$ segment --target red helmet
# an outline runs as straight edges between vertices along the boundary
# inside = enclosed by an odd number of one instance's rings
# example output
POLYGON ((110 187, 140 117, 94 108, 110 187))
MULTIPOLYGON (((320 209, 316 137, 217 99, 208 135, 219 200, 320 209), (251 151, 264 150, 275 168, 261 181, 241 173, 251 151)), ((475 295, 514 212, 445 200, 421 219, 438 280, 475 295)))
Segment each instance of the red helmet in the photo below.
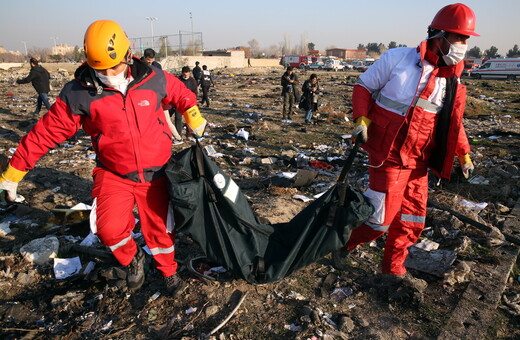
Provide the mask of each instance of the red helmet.
POLYGON ((461 3, 455 3, 457 4, 448 5, 444 7, 437 13, 429 27, 435 29, 456 33, 463 35, 479 36, 479 34, 475 33, 475 26, 476 18, 474 12, 467 6, 461 3))

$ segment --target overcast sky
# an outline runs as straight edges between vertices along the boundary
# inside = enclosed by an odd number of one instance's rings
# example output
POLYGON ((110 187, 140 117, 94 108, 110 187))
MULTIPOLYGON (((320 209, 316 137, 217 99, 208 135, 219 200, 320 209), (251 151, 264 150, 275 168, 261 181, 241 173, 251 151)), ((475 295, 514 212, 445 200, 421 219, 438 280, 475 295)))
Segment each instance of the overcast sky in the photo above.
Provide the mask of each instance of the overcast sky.
MULTIPOLYGON (((131 38, 150 37, 153 23, 154 36, 177 34, 180 30, 191 31, 202 32, 205 49, 229 48, 239 46, 248 46, 248 41, 256 38, 261 48, 277 45, 289 37, 292 45, 299 44, 303 37, 309 42, 315 43, 317 49, 323 50, 328 47, 355 49, 359 44, 380 43, 387 45, 391 41, 410 46, 415 46, 426 37, 426 29, 439 9, 455 1, 381 0, 357 1, 345 0, 310 1, 304 0, 283 1, 277 0, 250 1, 226 0, 171 1, 97 0, 80 1, 68 0, 0 0, 0 45, 9 50, 24 51, 23 40, 28 47, 51 48, 55 43, 82 46, 84 32, 90 23, 99 19, 110 19, 119 23, 131 38), (157 21, 146 20, 145 17, 157 17, 157 21)), ((503 56, 516 44, 520 44, 519 0, 468 0, 463 2, 475 11, 477 18, 476 30, 482 37, 472 37, 468 42, 469 48, 477 46, 483 51, 495 45, 503 56)))

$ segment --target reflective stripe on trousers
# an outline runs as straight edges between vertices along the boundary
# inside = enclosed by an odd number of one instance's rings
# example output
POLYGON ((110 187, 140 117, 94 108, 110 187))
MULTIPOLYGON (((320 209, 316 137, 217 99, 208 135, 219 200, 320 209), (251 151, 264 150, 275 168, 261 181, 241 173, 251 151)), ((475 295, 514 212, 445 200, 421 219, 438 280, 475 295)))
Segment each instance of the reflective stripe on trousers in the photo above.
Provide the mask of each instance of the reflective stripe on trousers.
POLYGON ((131 262, 137 251, 137 246, 132 237, 131 233, 135 226, 135 218, 133 212, 135 205, 137 205, 142 235, 156 262, 156 267, 165 276, 172 276, 177 271, 177 264, 174 259, 174 234, 167 232, 167 219, 169 202, 167 188, 167 180, 165 176, 148 183, 139 183, 124 179, 104 169, 96 168, 94 172, 94 184, 93 193, 96 203, 95 222, 97 229, 96 234, 104 245, 109 246, 118 261, 125 266, 131 262))
POLYGON ((407 248, 417 241, 424 227, 428 190, 427 172, 425 166, 418 169, 404 169, 398 166, 390 166, 386 163, 381 168, 369 168, 370 178, 370 189, 385 194, 384 205, 384 216, 381 223, 366 223, 353 230, 346 249, 352 249, 360 244, 370 242, 388 232, 383 261, 383 273, 398 275, 406 272, 404 262, 408 254, 407 248))

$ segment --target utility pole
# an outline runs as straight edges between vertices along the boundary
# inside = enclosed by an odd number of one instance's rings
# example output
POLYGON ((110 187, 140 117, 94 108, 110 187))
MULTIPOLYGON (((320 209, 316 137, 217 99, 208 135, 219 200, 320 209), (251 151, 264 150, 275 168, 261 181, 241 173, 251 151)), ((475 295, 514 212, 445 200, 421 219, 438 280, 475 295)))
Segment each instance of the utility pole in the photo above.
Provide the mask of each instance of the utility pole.
POLYGON ((28 56, 27 45, 26 46, 26 41, 20 41, 24 44, 25 52, 25 56, 28 56))
POLYGON ((192 12, 189 12, 191 24, 191 40, 193 57, 195 54, 195 50, 194 37, 193 20, 192 16, 192 12))
POLYGON ((165 58, 168 57, 168 43, 167 36, 163 36, 164 45, 165 51, 165 58))
POLYGON ((152 42, 151 47, 152 45, 152 49, 154 49, 154 34, 153 25, 153 21, 157 21, 159 19, 156 17, 146 17, 145 19, 150 21, 151 26, 152 42))
POLYGON ((57 46, 56 40, 60 38, 56 37, 51 37, 50 40, 51 38, 54 42, 54 47, 58 47, 57 46))

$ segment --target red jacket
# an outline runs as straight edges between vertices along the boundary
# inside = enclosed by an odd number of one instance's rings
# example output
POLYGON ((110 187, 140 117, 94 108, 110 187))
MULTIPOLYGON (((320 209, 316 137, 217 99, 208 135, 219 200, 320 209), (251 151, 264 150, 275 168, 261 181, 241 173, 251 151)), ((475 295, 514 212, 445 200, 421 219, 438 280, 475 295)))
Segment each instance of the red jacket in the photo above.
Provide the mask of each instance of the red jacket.
POLYGON ((458 82, 463 67, 462 63, 449 67, 436 67, 438 57, 427 50, 425 40, 418 49, 400 48, 389 50, 360 77, 353 93, 353 106, 354 120, 363 115, 372 121, 368 129, 368 141, 363 147, 369 152, 371 165, 378 166, 388 161, 410 168, 427 165, 440 177, 449 179, 455 155, 465 155, 471 151, 462 122, 466 96, 466 87, 458 82), (453 83, 454 93, 453 104, 449 112, 443 111, 446 88, 449 82, 453 83))
POLYGON ((10 163, 16 169, 26 171, 33 168, 37 160, 51 148, 71 137, 82 127, 91 137, 93 146, 96 152, 98 166, 102 167, 120 176, 136 182, 148 182, 161 176, 171 153, 171 133, 168 126, 164 120, 163 105, 173 105, 182 113, 197 104, 195 95, 189 90, 174 76, 166 72, 150 68, 135 57, 131 66, 131 73, 134 80, 129 84, 126 95, 117 90, 100 87, 92 69, 85 64, 79 67, 75 73, 75 79, 65 85, 55 103, 48 112, 21 141, 10 163))

